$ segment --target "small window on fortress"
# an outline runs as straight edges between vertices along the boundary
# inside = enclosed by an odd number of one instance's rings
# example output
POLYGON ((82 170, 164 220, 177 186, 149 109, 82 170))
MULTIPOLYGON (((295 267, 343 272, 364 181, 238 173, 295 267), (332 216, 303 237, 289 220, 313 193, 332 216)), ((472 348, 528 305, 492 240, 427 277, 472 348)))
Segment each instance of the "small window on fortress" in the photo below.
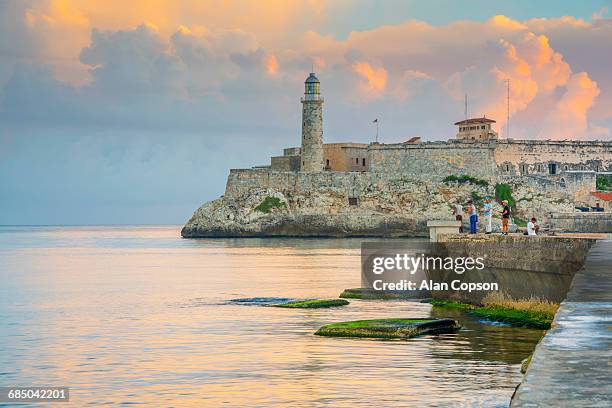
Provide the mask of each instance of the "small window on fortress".
POLYGON ((549 174, 554 175, 557 173, 557 164, 555 163, 549 163, 548 168, 549 166, 549 174))
POLYGON ((359 164, 359 158, 355 158, 356 162, 356 164, 359 164))
POLYGON ((561 188, 565 188, 566 187, 566 183, 564 178, 561 178, 559 184, 559 185, 561 188))
POLYGON ((326 161, 326 167, 329 168, 330 166, 330 162, 328 158, 326 161))
POLYGON ((483 125, 482 124, 481 129, 485 129, 485 126, 483 125))
POLYGON ((366 159, 364 158, 362 158, 362 166, 366 166, 366 159))
POLYGON ((358 201, 357 197, 349 197, 348 200, 349 206, 357 206, 358 202, 358 201))
POLYGON ((569 169, 568 165, 565 165, 564 167, 564 171, 565 169, 566 171, 569 169))

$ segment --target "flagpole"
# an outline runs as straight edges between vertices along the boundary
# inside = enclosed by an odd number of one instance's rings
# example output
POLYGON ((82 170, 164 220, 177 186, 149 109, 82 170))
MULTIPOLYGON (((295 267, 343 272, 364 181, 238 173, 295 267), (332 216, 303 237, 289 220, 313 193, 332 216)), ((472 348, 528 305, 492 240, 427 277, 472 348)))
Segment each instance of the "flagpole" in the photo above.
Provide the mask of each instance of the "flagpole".
POLYGON ((376 119, 376 143, 378 143, 378 119, 376 119))

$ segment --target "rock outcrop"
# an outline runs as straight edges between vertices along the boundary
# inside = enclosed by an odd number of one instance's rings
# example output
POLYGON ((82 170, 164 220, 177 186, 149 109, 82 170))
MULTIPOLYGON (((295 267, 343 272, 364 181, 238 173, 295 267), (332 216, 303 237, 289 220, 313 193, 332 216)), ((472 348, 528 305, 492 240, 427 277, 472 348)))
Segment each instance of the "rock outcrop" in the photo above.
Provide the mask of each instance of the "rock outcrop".
MULTIPOLYGON (((276 172, 265 169, 232 171, 228 179, 226 194, 220 198, 202 205, 193 215, 182 230, 182 237, 252 237, 275 236, 324 237, 355 237, 366 236, 389 237, 427 235, 426 221, 433 219, 452 219, 451 208, 457 202, 465 204, 468 199, 474 199, 480 207, 485 196, 494 196, 494 184, 480 185, 469 183, 425 181, 406 177, 389 178, 383 174, 330 172, 311 173, 293 172, 276 172)), ((542 192, 532 186, 517 184, 512 186, 514 196, 517 201, 515 217, 525 219, 534 215, 540 219, 550 212, 573 211, 573 202, 563 194, 549 191, 542 192)), ((494 228, 499 228, 501 205, 494 203, 494 228)))

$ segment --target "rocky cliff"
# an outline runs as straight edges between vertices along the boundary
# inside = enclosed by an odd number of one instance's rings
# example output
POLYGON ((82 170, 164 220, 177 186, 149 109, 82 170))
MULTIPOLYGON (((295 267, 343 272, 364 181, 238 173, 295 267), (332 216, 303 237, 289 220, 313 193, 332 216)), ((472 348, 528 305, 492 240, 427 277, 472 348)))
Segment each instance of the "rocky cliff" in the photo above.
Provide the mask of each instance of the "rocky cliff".
MULTIPOLYGON (((251 170, 233 170, 229 176, 225 195, 200 207, 182 229, 182 237, 330 236, 335 237, 364 236, 427 236, 426 221, 432 219, 452 219, 451 205, 458 202, 463 204, 472 197, 480 206, 485 196, 495 196, 494 183, 452 182, 436 182, 404 177, 391 178, 370 173, 321 172, 317 173, 277 172, 265 169, 251 170)), ((553 212, 573 211, 573 202, 567 193, 555 191, 544 191, 525 183, 511 184, 512 193, 517 202, 515 214, 518 220, 535 216, 541 219, 553 212)), ((500 205, 494 203, 496 217, 493 224, 498 228, 501 223, 499 219, 500 205)))

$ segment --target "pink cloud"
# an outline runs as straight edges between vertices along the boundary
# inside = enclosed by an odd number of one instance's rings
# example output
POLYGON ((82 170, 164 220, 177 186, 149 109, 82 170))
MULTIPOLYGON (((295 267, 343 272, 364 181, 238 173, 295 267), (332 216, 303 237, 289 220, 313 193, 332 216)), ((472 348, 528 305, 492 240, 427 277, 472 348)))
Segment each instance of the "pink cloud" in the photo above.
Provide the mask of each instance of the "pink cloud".
POLYGON ((551 139, 567 139, 588 138, 593 136, 592 129, 597 136, 602 136, 609 135, 609 130, 599 126, 593 128, 589 126, 587 114, 589 110, 593 105, 600 91, 596 82, 590 79, 586 72, 581 72, 572 75, 566 85, 566 90, 562 97, 556 104, 554 108, 544 120, 544 125, 539 135, 540 138, 551 139))

